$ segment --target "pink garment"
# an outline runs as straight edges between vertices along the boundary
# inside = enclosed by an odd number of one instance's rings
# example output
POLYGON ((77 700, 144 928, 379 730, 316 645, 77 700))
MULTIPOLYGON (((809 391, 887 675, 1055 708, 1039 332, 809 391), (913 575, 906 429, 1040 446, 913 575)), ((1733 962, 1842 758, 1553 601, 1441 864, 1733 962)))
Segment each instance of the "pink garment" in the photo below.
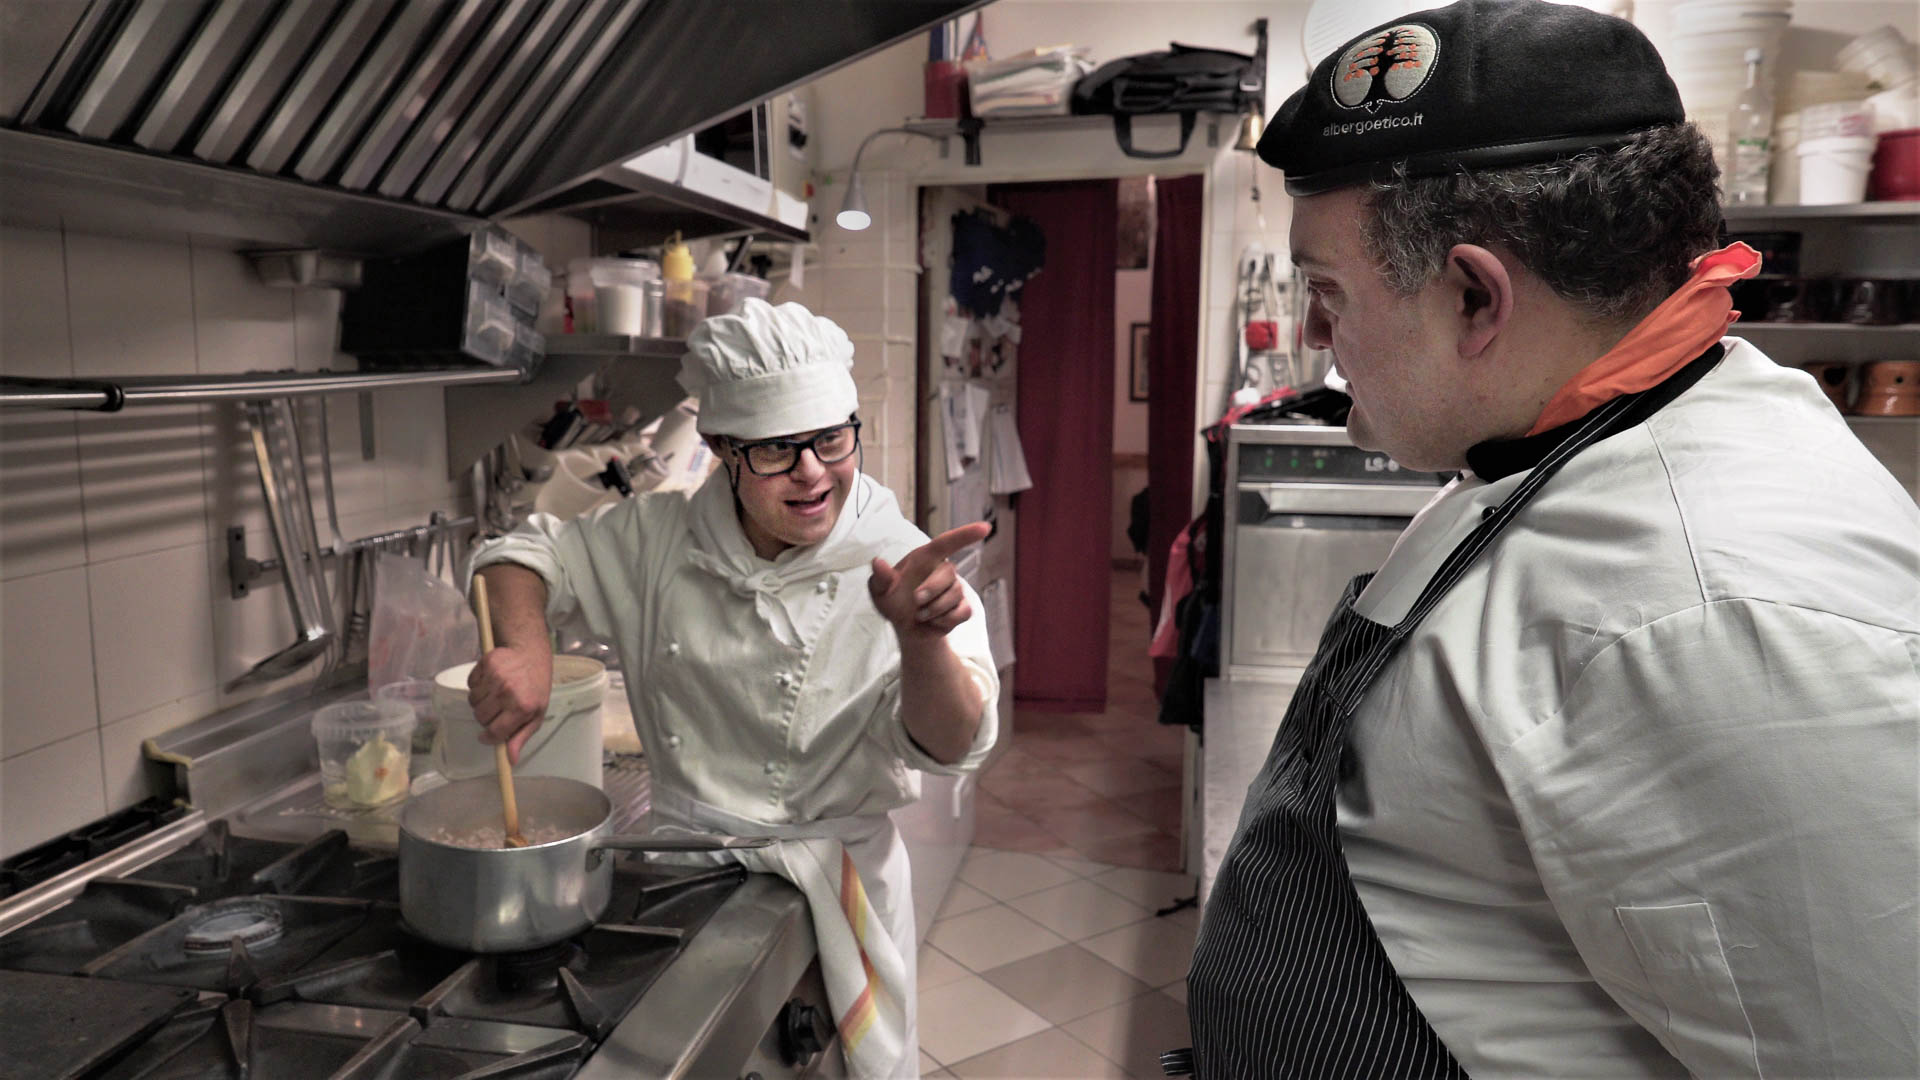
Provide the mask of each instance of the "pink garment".
POLYGON ((1179 631, 1175 618, 1177 607, 1192 588, 1190 557, 1190 529, 1182 529, 1176 536, 1170 549, 1160 615, 1149 649, 1149 656, 1158 659, 1172 659, 1178 655, 1179 631))

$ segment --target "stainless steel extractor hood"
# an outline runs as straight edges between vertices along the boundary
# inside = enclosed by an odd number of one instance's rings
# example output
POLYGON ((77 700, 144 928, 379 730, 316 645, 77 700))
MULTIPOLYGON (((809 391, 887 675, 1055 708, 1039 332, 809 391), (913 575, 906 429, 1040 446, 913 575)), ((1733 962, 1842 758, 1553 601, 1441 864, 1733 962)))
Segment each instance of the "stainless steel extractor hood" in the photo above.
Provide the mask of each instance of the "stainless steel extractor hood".
POLYGON ((0 213, 12 222, 77 224, 112 231, 185 232, 262 245, 319 246, 370 255, 415 249, 473 226, 534 208, 565 210, 573 193, 603 204, 609 196, 601 172, 681 133, 706 125, 972 7, 985 0, 0 0, 0 213))

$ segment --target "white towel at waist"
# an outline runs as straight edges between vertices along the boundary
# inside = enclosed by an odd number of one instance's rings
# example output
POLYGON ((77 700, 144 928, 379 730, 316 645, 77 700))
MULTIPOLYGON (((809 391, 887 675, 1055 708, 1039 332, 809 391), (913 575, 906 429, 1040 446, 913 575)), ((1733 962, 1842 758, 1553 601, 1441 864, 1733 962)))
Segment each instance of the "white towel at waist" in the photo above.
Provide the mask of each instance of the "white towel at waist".
POLYGON ((858 1080, 918 1080, 919 1068, 914 995, 916 934, 911 906, 911 883, 905 846, 888 816, 844 818, 781 826, 752 821, 675 792, 654 791, 650 827, 666 834, 676 830, 774 838, 776 842, 765 848, 679 855, 661 861, 737 862, 752 871, 776 874, 797 886, 808 898, 825 983, 850 1075, 858 1080))

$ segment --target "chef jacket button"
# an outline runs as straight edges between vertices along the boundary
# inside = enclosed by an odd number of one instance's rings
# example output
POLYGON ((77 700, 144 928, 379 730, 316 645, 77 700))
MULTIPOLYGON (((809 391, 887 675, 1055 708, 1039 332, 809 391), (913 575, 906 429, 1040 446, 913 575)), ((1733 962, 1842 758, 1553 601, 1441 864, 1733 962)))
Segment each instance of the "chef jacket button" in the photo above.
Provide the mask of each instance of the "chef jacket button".
POLYGON ((765 772, 770 775, 777 773, 779 770, 779 765, 775 762, 770 761, 765 764, 765 772))
POLYGON ((791 677, 788 673, 782 672, 776 675, 776 682, 783 687, 787 686, 791 681, 791 677))
POLYGON ((676 734, 668 734, 666 741, 670 749, 678 749, 681 744, 681 738, 676 734))
POLYGON ((666 648, 669 655, 677 656, 680 651, 680 644, 676 641, 674 642, 669 642, 666 648))
POLYGON ((816 592, 825 593, 831 588, 830 581, 823 579, 816 584, 816 592))

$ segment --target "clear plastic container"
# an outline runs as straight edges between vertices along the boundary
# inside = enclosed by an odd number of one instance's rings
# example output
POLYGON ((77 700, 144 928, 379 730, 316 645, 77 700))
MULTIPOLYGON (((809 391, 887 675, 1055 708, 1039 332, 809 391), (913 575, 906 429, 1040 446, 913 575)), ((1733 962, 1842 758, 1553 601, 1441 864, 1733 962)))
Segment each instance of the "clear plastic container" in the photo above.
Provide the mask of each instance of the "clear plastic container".
POLYGON ((572 318, 572 333, 598 333, 598 325, 596 295, 592 272, 592 259, 578 258, 569 261, 566 276, 566 295, 572 318))
POLYGON ((706 281, 698 279, 677 281, 666 280, 662 317, 662 336, 668 338, 685 338, 706 316, 709 286, 706 281))
POLYGON ((520 313, 529 319, 535 318, 540 311, 551 288, 553 275, 538 253, 529 248, 521 250, 516 272, 507 287, 507 296, 510 304, 520 313))
POLYGON ((468 261, 470 277, 503 289, 513 277, 519 265, 519 254, 512 236, 500 230, 488 228, 476 232, 471 236, 468 261))
POLYGON ((404 797, 408 789, 413 731, 416 725, 415 710, 404 701, 350 701, 327 706, 314 713, 310 725, 318 746, 324 798, 329 806, 346 809, 361 809, 385 805, 404 797))
POLYGON ((438 722, 434 707, 434 684, 431 679, 413 678, 391 683, 376 689, 373 695, 374 702, 394 701, 405 705, 413 712, 416 722, 411 741, 413 752, 422 754, 429 753, 438 722))
POLYGON ((508 304, 481 282, 470 281, 463 350, 473 357, 495 366, 509 365, 509 355, 516 336, 516 321, 508 304))
POLYGON ((726 273, 711 282, 706 311, 709 317, 737 312, 748 298, 766 299, 772 290, 770 282, 750 274, 738 273, 726 273))
POLYGON ((660 264, 648 259, 596 258, 589 261, 588 270, 594 289, 598 333, 640 336, 652 332, 645 322, 645 290, 649 284, 660 279, 660 264))

